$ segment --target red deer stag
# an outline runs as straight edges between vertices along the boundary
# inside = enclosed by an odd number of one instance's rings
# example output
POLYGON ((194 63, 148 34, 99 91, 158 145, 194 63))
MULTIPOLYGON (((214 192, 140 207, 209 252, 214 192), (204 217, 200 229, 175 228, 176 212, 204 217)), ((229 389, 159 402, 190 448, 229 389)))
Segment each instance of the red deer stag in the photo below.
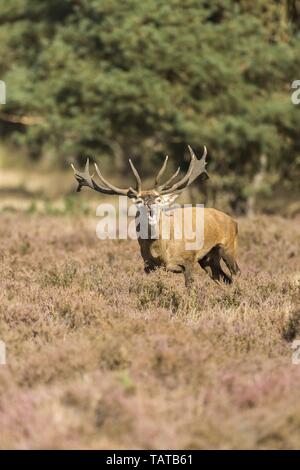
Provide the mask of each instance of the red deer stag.
MULTIPOLYGON (((186 174, 177 180, 181 167, 166 181, 161 183, 162 177, 166 169, 168 159, 168 155, 156 177, 154 188, 150 190, 142 190, 142 185, 140 175, 130 159, 129 162, 133 173, 136 179, 136 185, 135 189, 131 187, 124 189, 118 187, 109 182, 102 174, 96 163, 95 168, 101 184, 97 184, 89 172, 89 160, 83 172, 77 171, 72 165, 78 185, 77 191, 86 186, 103 194, 127 196, 141 209, 146 213, 150 226, 157 225, 158 236, 154 238, 148 237, 138 237, 146 274, 160 266, 164 266, 169 272, 184 273, 186 286, 191 285, 197 263, 205 270, 214 281, 228 284, 232 283, 232 276, 240 272, 236 261, 237 239, 238 229, 236 221, 226 214, 213 208, 203 208, 203 243, 201 247, 196 249, 186 249, 186 240, 176 238, 173 231, 168 240, 161 236, 161 228, 162 218, 158 218, 158 213, 167 212, 173 225, 175 224, 174 209, 172 213, 172 206, 175 198, 197 178, 204 180, 208 178, 205 168, 207 152, 205 146, 203 156, 199 160, 189 145, 188 147, 191 157, 189 167, 186 174), (229 270, 230 275, 224 272, 221 266, 222 259, 229 270)), ((181 211, 182 216, 187 209, 178 207, 175 211, 181 211)), ((192 208, 193 223, 196 216, 196 208, 192 208)))

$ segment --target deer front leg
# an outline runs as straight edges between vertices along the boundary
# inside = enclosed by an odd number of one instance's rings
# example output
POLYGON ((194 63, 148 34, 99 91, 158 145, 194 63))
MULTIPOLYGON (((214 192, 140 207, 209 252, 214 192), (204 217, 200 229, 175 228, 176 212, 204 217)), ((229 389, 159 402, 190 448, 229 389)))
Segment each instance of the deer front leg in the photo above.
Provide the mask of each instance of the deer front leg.
POLYGON ((159 267, 158 264, 151 260, 144 260, 144 271, 147 275, 148 274, 153 271, 154 271, 159 267))
POLYGON ((178 264, 179 265, 175 264, 167 264, 166 266, 166 270, 170 272, 177 273, 182 273, 184 272, 184 268, 183 266, 178 264))
POLYGON ((184 269, 185 285, 188 289, 189 288, 193 285, 194 281, 194 271, 195 267, 194 263, 190 262, 186 262, 184 265, 184 269))
POLYGON ((186 287, 190 287, 193 283, 194 279, 194 264, 190 262, 186 262, 183 264, 167 264, 166 267, 167 271, 175 273, 183 273, 185 278, 185 285, 186 287))

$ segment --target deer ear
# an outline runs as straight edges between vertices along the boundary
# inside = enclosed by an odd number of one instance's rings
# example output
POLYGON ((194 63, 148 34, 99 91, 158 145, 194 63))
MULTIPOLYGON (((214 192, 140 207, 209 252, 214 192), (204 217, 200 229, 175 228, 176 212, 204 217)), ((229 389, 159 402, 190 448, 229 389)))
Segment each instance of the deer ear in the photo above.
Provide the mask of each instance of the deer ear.
POLYGON ((180 194, 169 194, 162 196, 162 197, 165 203, 170 204, 172 204, 179 195, 180 194))
POLYGON ((174 195, 170 195, 168 199, 170 203, 173 203, 179 195, 180 194, 172 194, 174 195))

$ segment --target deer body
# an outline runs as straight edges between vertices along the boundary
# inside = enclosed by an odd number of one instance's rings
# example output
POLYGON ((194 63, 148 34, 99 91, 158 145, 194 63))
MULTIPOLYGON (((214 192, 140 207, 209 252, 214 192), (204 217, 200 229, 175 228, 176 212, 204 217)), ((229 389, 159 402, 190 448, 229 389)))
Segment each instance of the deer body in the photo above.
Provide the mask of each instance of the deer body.
MULTIPOLYGON (((177 180, 180 168, 165 182, 160 182, 167 166, 168 156, 164 162, 156 177, 154 189, 142 192, 141 179, 131 160, 129 162, 137 182, 135 190, 131 187, 123 189, 117 187, 104 178, 97 165, 95 166, 101 185, 97 184, 89 172, 89 160, 83 172, 78 171, 72 166, 75 173, 75 177, 79 184, 77 191, 80 191, 83 186, 87 186, 96 191, 106 194, 124 195, 133 200, 137 207, 144 211, 147 221, 151 226, 155 226, 156 238, 151 237, 152 230, 146 233, 146 237, 138 237, 141 252, 144 262, 145 272, 148 273, 160 266, 164 266, 167 270, 178 273, 184 273, 186 286, 191 285, 197 263, 205 270, 214 281, 219 282, 232 283, 232 275, 238 274, 239 270, 236 260, 237 237, 238 231, 236 222, 229 216, 224 213, 212 208, 204 208, 201 232, 203 236, 203 243, 195 248, 187 248, 187 241, 184 236, 179 239, 175 234, 174 228, 178 222, 177 215, 181 216, 181 220, 185 220, 187 208, 173 208, 173 202, 178 195, 197 178, 203 180, 208 178, 205 168, 206 162, 206 147, 201 159, 197 158, 192 149, 188 146, 191 157, 190 164, 186 175, 177 180), (163 236, 163 225, 164 217, 168 217, 170 225, 169 237, 163 236), (223 260, 230 271, 230 275, 226 274, 221 267, 221 260, 223 260), (162 217, 157 217, 158 211, 162 217)), ((192 223, 196 239, 198 234, 197 222, 197 206, 192 211, 192 223)), ((138 217, 136 223, 138 227, 138 217)))
MULTIPOLYGON (((231 283, 232 279, 223 270, 220 263, 222 258, 231 274, 237 274, 239 270, 236 260, 237 242, 238 227, 236 221, 226 214, 213 208, 204 208, 204 231, 203 244, 199 249, 191 250, 186 250, 186 241, 183 239, 175 240, 173 226, 176 220, 173 213, 169 214, 170 220, 170 239, 163 239, 161 235, 162 229, 162 217, 160 220, 158 230, 158 239, 138 239, 146 273, 150 272, 158 267, 163 266, 169 271, 179 273, 184 273, 187 286, 193 281, 193 275, 198 264, 206 271, 213 280, 227 283, 231 283)), ((196 208, 193 208, 193 217, 195 220, 195 214, 196 208)), ((175 210, 184 211, 184 208, 175 210)))

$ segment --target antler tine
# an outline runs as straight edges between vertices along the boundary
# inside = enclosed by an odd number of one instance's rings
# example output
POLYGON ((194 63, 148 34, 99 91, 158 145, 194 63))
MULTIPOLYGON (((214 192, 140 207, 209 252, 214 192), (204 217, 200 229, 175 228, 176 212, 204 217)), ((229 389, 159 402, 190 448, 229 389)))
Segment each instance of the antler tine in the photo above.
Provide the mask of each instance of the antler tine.
POLYGON ((167 166, 168 158, 169 158, 167 154, 164 161, 164 162, 155 179, 155 187, 157 187, 158 183, 165 171, 167 166))
POLYGON ((87 186, 96 191, 107 194, 113 194, 112 190, 107 187, 103 187, 98 185, 93 179, 93 176, 90 175, 89 170, 89 158, 87 158, 85 168, 83 172, 78 171, 72 163, 71 166, 74 172, 76 180, 77 180, 78 184, 77 192, 80 192, 83 186, 87 186))
POLYGON ((201 181, 202 181, 208 178, 208 175, 205 169, 207 162, 206 163, 207 150, 206 146, 204 146, 204 150, 201 158, 199 159, 197 158, 192 149, 192 148, 188 145, 191 156, 193 155, 195 158, 195 166, 192 173, 188 184, 190 184, 196 179, 201 176, 201 181))
POLYGON ((189 183, 189 180, 194 168, 195 161, 196 157, 194 154, 191 158, 191 159, 188 170, 185 176, 182 178, 176 183, 171 187, 167 189, 163 189, 161 192, 162 194, 171 193, 177 190, 181 190, 185 188, 189 183))
POLYGON ((119 195, 125 195, 127 196, 129 191, 133 189, 131 188, 123 189, 119 188, 112 184, 107 180, 105 179, 100 170, 97 164, 95 163, 94 165, 97 173, 101 182, 109 188, 114 194, 119 195))
MULTIPOLYGON (((89 157, 87 157, 87 158, 84 171, 85 173, 89 174, 89 157)), ((81 173, 79 171, 78 173, 73 163, 72 163, 70 164, 75 174, 81 173)))
POLYGON ((179 181, 172 186, 168 187, 164 186, 160 194, 169 194, 175 192, 180 192, 192 183, 196 178, 201 177, 201 181, 208 178, 208 176, 205 170, 206 163, 206 159, 207 151, 206 146, 204 146, 204 150, 201 159, 198 159, 190 146, 188 146, 189 152, 190 152, 191 158, 188 170, 185 176, 179 181))
POLYGON ((174 174, 164 183, 157 188, 160 190, 160 191, 169 187, 170 183, 177 177, 180 171, 180 166, 179 166, 174 174))
MULTIPOLYGON (((206 165, 205 159, 207 155, 207 149, 205 145, 204 146, 204 151, 200 160, 202 160, 203 159, 206 165)), ((193 150, 189 144, 188 147, 188 148, 191 155, 191 157, 197 158, 193 150)))
POLYGON ((136 190, 139 195, 141 192, 142 185, 140 176, 131 159, 129 159, 129 162, 133 173, 137 181, 137 183, 136 190))

